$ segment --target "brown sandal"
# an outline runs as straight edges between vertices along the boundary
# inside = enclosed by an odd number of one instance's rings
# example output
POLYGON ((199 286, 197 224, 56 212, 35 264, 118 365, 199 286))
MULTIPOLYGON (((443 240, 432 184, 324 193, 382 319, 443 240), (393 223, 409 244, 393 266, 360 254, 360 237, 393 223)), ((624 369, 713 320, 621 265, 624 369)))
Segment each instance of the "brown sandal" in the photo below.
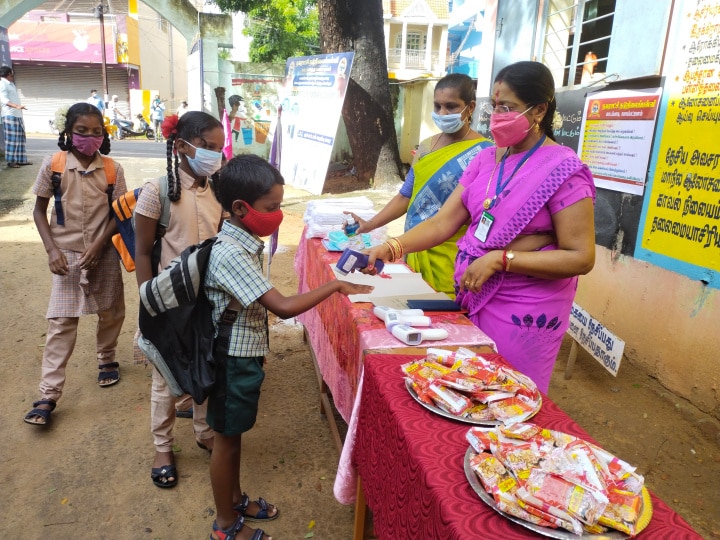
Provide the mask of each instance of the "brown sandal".
POLYGON ((7 166, 9 168, 20 168, 21 165, 17 163, 8 163, 7 166))

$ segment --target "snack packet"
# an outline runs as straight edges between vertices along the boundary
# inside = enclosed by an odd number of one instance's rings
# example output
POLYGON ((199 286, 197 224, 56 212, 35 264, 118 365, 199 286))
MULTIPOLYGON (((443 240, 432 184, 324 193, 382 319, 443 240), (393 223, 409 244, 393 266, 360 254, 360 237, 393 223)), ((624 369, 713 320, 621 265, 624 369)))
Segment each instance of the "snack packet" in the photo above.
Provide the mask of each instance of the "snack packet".
POLYGON ((435 382, 432 382, 427 389, 428 394, 433 400, 438 407, 454 415, 462 415, 473 406, 472 401, 467 397, 453 390, 435 382))
POLYGON ((642 496, 629 492, 611 489, 608 493, 609 502, 605 510, 598 521, 601 525, 607 526, 625 533, 633 537, 636 532, 636 523, 640 514, 642 502, 642 496))
POLYGON ((526 498, 518 493, 518 497, 533 505, 550 512, 559 517, 566 517, 561 514, 568 514, 584 523, 595 524, 603 513, 608 503, 608 498, 603 494, 593 490, 588 490, 554 474, 549 474, 539 469, 533 469, 527 478, 525 487, 531 497, 526 498), (543 505, 537 504, 538 499, 543 505), (559 510, 560 514, 554 512, 559 510))

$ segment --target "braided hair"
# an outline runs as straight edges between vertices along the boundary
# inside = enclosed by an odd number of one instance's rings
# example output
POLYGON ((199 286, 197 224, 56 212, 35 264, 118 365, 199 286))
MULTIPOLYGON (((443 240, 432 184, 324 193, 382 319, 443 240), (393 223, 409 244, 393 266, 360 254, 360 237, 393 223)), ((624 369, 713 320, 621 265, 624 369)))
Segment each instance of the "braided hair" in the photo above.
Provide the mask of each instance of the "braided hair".
POLYGON ((179 157, 175 149, 175 143, 177 139, 182 139, 187 142, 196 137, 202 137, 202 134, 210 130, 223 127, 219 120, 207 113, 200 111, 190 111, 185 113, 179 118, 175 115, 166 117, 161 127, 166 142, 168 197, 173 202, 179 201, 181 194, 181 186, 179 172, 179 157))
POLYGON ((505 67, 498 74, 495 79, 495 83, 503 82, 516 94, 518 98, 529 105, 536 105, 547 102, 547 111, 540 124, 540 128, 550 139, 555 140, 553 126, 554 116, 557 106, 555 95, 555 86, 552 74, 548 68, 542 63, 533 61, 520 61, 505 67))
POLYGON ((69 108, 65 116, 65 125, 63 130, 59 133, 58 140, 58 147, 64 151, 69 151, 73 148, 71 135, 73 127, 78 118, 82 116, 96 116, 103 127, 103 141, 99 150, 101 154, 106 155, 110 153, 111 149, 110 139, 104 125, 104 119, 101 111, 93 105, 85 102, 81 102, 73 105, 69 108))

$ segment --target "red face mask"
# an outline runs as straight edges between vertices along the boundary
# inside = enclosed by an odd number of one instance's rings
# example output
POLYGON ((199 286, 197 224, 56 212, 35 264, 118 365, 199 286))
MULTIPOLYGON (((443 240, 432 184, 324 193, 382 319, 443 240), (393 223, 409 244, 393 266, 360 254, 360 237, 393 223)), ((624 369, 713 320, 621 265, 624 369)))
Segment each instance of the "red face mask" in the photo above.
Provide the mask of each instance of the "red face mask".
POLYGON ((244 201, 241 201, 248 211, 246 215, 240 219, 241 223, 252 233, 260 237, 264 237, 269 236, 278 229, 284 217, 282 211, 278 210, 270 212, 259 212, 244 201))

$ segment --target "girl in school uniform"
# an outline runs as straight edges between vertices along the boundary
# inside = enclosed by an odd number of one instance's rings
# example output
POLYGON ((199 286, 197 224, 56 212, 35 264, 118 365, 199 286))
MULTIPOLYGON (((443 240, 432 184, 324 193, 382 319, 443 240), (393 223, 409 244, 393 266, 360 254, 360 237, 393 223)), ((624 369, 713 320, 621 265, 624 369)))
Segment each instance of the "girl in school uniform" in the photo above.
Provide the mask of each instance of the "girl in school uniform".
MULTIPOLYGON (((139 285, 148 280, 186 248, 217 234, 221 224, 223 211, 213 191, 210 179, 220 168, 224 143, 223 125, 214 117, 202 111, 189 111, 180 118, 174 115, 167 117, 162 125, 163 135, 167 142, 167 176, 147 182, 141 191, 135 210, 136 240, 136 278, 139 285), (163 204, 170 205, 170 220, 160 240, 160 254, 159 267, 153 264, 153 250, 156 242, 158 226, 162 213, 163 204)), ((159 371, 153 367, 151 394, 151 427, 155 448, 155 454, 151 471, 151 479, 158 488, 172 488, 178 483, 178 477, 173 450, 174 439, 173 432, 177 412, 192 405, 193 426, 197 444, 203 450, 212 451, 214 433, 205 420, 207 405, 194 403, 188 396, 175 399, 159 371)), ((137 345, 135 349, 136 362, 146 361, 137 345)))
POLYGON ((110 239, 117 231, 114 219, 110 218, 110 203, 127 191, 122 166, 103 156, 111 151, 101 112, 89 103, 76 103, 66 113, 64 127, 58 126, 60 130, 58 145, 65 154, 65 163, 59 186, 53 187, 52 157, 45 158, 33 188, 36 198, 33 217, 48 258, 48 263, 52 276, 52 287, 47 314, 48 328, 43 355, 39 399, 23 420, 32 425, 47 425, 64 388, 66 365, 75 347, 79 317, 88 314, 97 314, 96 346, 99 371, 98 384, 103 388, 119 382, 118 364, 115 359, 117 341, 125 316, 124 292, 119 260, 110 239), (54 196, 56 201, 49 221, 47 208, 54 196))

